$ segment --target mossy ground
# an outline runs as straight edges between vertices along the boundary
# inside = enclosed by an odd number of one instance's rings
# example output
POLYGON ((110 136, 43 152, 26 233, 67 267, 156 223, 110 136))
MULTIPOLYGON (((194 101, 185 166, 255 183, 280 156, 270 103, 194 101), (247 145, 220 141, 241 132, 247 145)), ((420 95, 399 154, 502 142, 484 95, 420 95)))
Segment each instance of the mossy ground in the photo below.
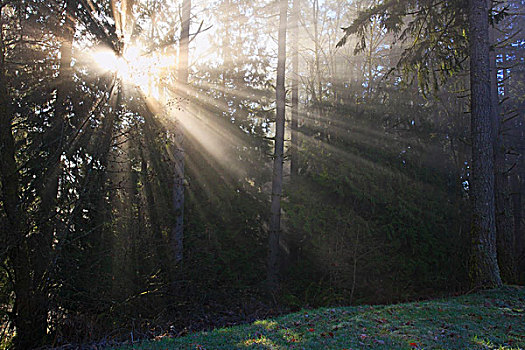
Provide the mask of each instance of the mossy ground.
POLYGON ((138 344, 123 346, 119 349, 312 349, 460 349, 525 349, 525 287, 508 286, 497 290, 489 290, 457 297, 392 305, 343 307, 307 310, 273 319, 257 321, 251 324, 191 334, 180 338, 162 338, 156 341, 146 341, 138 344))

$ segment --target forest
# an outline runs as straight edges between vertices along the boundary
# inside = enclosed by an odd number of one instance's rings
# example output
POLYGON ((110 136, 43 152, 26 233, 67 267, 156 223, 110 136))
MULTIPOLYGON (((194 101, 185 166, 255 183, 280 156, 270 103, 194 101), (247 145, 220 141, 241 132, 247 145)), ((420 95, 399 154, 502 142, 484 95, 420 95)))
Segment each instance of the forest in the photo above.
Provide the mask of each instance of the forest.
POLYGON ((525 0, 0 0, 0 349, 25 349, 106 344, 165 336, 179 337, 193 332, 241 324, 311 308, 387 304, 432 299, 525 283, 525 0))

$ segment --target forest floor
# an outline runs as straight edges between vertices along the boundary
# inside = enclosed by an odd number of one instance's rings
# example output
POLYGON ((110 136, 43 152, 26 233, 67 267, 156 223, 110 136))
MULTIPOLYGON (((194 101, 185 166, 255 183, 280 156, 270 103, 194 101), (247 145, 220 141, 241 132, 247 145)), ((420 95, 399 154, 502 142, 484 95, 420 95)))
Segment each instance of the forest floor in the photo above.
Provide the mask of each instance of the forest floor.
POLYGON ((362 349, 366 348, 381 349, 525 349, 525 287, 507 286, 501 289, 482 291, 457 297, 391 305, 342 307, 307 310, 272 319, 262 320, 249 324, 193 334, 178 338, 160 337, 156 340, 121 346, 117 349, 279 349, 362 349))

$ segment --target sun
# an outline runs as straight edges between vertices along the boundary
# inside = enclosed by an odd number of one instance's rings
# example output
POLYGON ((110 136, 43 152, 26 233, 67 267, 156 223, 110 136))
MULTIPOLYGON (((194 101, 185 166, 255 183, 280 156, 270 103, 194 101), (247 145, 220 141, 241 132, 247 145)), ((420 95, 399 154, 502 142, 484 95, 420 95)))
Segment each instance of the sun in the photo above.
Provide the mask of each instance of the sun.
POLYGON ((119 59, 112 50, 108 49, 100 49, 91 51, 89 55, 93 60, 97 67, 103 70, 103 71, 118 72, 119 63, 119 59))
POLYGON ((107 72, 113 73, 125 83, 141 89, 147 95, 157 97, 163 76, 167 74, 173 68, 175 61, 175 57, 168 55, 155 52, 149 52, 139 45, 128 45, 121 55, 117 55, 114 50, 107 48, 100 48, 90 51, 89 55, 97 69, 107 72))
POLYGON ((95 65, 104 72, 108 71, 115 74, 126 83, 134 85, 141 86, 148 83, 146 79, 150 64, 149 60, 141 56, 141 47, 133 46, 128 48, 120 55, 119 55, 109 48, 101 48, 91 51, 90 55, 95 65))

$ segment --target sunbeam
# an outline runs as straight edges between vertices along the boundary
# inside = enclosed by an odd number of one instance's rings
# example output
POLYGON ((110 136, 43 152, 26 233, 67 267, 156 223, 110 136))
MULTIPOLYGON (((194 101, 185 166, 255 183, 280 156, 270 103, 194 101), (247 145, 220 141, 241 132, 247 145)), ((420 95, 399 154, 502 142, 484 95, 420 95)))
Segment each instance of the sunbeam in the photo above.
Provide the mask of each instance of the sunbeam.
POLYGON ((502 281, 509 285, 525 283, 525 200, 525 131, 523 62, 525 58, 523 0, 488 1, 435 0, 0 0, 0 309, 0 349, 125 346, 168 349, 263 347, 323 349, 378 348, 476 348, 486 343, 495 348, 524 347, 518 293, 502 290, 509 300, 491 304, 487 321, 503 325, 481 340, 473 322, 464 328, 441 301, 439 310, 452 326, 428 328, 430 315, 422 299, 488 288, 493 295, 502 281), (387 312, 367 318, 369 307, 337 308, 344 305, 397 303, 413 299, 420 316, 406 322, 387 312), (327 307, 242 327, 218 330, 217 337, 193 332, 250 322, 305 308, 327 307), (416 329, 418 321, 427 322, 425 332, 396 332, 416 329), (249 339, 235 330, 250 328, 249 339))

